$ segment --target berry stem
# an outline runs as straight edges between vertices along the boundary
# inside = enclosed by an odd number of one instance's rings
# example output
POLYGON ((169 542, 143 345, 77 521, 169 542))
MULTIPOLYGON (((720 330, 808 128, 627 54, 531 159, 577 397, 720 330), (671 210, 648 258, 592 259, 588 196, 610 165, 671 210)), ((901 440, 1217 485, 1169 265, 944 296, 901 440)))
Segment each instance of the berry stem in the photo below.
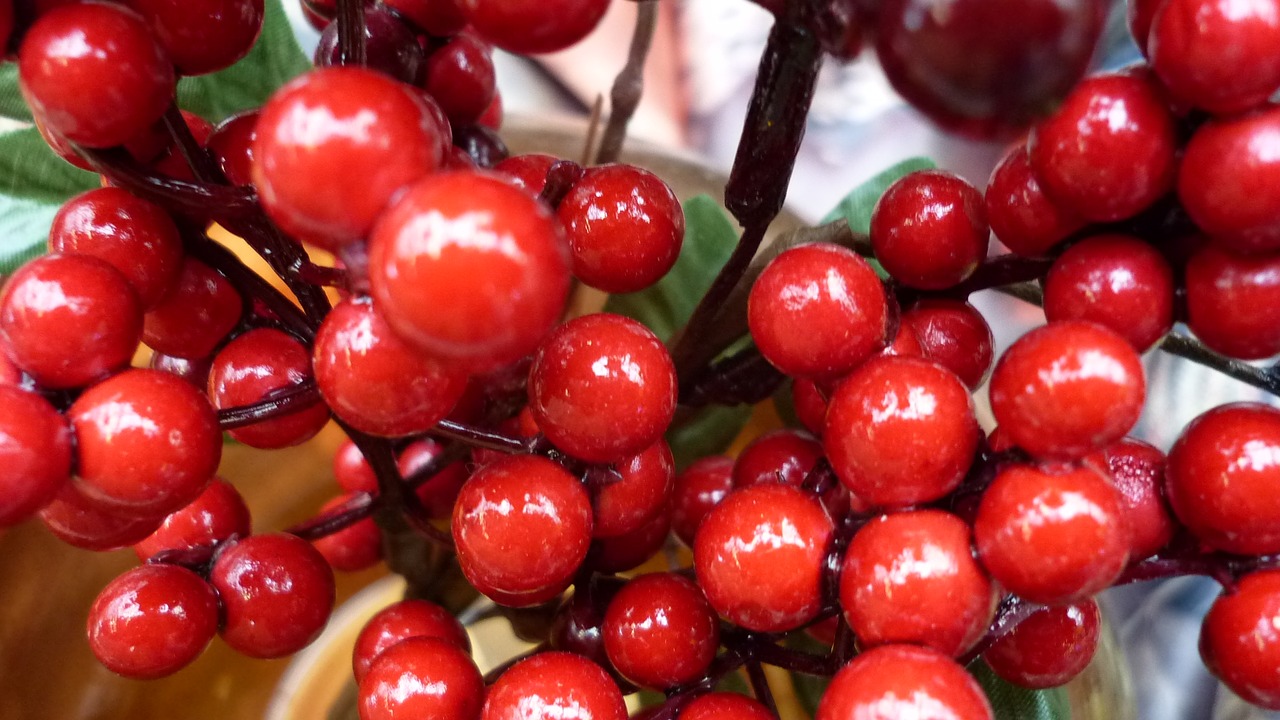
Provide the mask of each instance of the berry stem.
POLYGON ((77 147, 76 151, 113 185, 127 190, 177 213, 198 217, 206 217, 213 207, 221 219, 228 220, 251 217, 259 211, 256 192, 251 186, 225 186, 201 182, 191 182, 160 176, 150 172, 120 147, 102 150, 77 147))
POLYGON ((959 660, 960 664, 967 665, 979 657, 998 640, 1010 632, 1021 622, 1044 606, 1021 599, 1014 595, 1009 595, 1002 600, 997 610, 996 616, 984 637, 959 660))
POLYGON ((553 209, 557 207, 574 184, 582 178, 584 171, 581 165, 569 160, 561 160, 556 162, 547 170, 546 183, 538 198, 553 209))
POLYGON ((506 435, 502 433, 448 420, 443 420, 427 432, 430 434, 463 443, 471 446, 509 453, 527 453, 533 449, 533 445, 528 441, 506 435))
POLYGON ((326 512, 297 525, 288 528, 285 532, 295 535, 305 540, 313 541, 344 529, 372 515, 376 510, 379 503, 378 497, 368 493, 357 493, 339 505, 326 512))
POLYGON ((309 378, 303 382, 278 391, 255 403, 218 410, 218 418, 220 427, 225 430, 233 429, 287 415, 321 401, 318 387, 313 379, 309 378))
POLYGON ((163 117, 165 127, 187 164, 201 181, 221 185, 228 184, 221 169, 209 154, 196 140, 175 102, 170 104, 163 117))
POLYGON ((293 334, 308 341, 314 337, 314 328, 300 309, 261 276, 249 268, 227 248, 188 227, 184 227, 184 244, 187 252, 224 275, 244 298, 251 298, 260 303, 282 324, 293 334))
POLYGON ((775 700, 766 675, 760 661, 753 659, 745 663, 745 668, 754 696, 776 717, 780 717, 775 700))
POLYGON ((643 72, 657 26, 659 10, 658 0, 640 0, 637 4, 637 19, 626 63, 615 79, 610 92, 610 115, 597 151, 594 164, 599 165, 615 162, 620 155, 625 139, 628 125, 636 110, 642 97, 644 86, 643 72))
POLYGON ((324 287, 333 287, 342 290, 351 290, 351 275, 346 269, 318 265, 308 261, 301 265, 298 269, 298 278, 309 284, 324 287))
POLYGON ((365 12, 363 0, 337 0, 338 9, 335 21, 338 23, 339 61, 340 65, 365 65, 367 61, 365 30, 365 12))
POLYGON ((753 344, 738 352, 715 362, 699 376, 692 379, 680 393, 680 404, 692 407, 699 407, 711 403, 724 405, 755 404, 770 396, 787 378, 768 362, 753 344))

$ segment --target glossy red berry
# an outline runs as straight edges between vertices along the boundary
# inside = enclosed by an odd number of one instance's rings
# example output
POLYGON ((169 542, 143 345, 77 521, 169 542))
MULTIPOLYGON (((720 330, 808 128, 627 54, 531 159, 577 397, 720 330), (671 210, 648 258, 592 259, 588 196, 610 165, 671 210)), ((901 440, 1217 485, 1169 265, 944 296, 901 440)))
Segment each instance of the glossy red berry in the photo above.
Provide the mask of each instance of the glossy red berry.
POLYGON ((115 4, 92 2, 67 4, 42 14, 26 33, 19 51, 19 77, 24 97, 48 128, 71 142, 95 148, 117 146, 144 132, 160 118, 174 97, 175 78, 172 64, 144 21, 137 13, 115 4))
POLYGON ((465 652, 470 652, 470 641, 464 628, 452 614, 442 607, 426 601, 410 599, 394 603, 381 610, 368 621, 357 636, 353 654, 353 669, 357 683, 361 682, 379 656, 384 652, 404 640, 416 637, 435 638, 446 642, 465 652))
POLYGON ((333 461, 333 469, 335 479, 341 489, 347 492, 361 492, 374 493, 378 492, 377 478, 372 468, 355 443, 349 440, 344 440, 335 453, 333 461))
POLYGON ((1164 5, 1164 0, 1131 0, 1127 4, 1127 22, 1132 39, 1144 56, 1149 57, 1150 53, 1148 48, 1150 32, 1156 12, 1164 5))
POLYGON ((650 286, 666 275, 680 254, 685 228, 683 211, 674 193, 664 181, 647 170, 629 165, 607 165, 592 168, 570 189, 557 208, 557 213, 564 226, 571 250, 573 274, 587 285, 612 293, 634 292, 650 286))
POLYGON ((973 527, 979 559, 996 581, 1009 591, 1031 601, 1046 604, 1062 604, 1086 597, 1109 586, 1126 566, 1130 548, 1130 532, 1124 500, 1108 480, 1090 468, 1044 468, 1016 465, 1003 468, 982 498, 973 527))
POLYGON ((536 199, 496 175, 462 171, 433 175, 410 188, 380 220, 370 243, 370 281, 378 307, 393 329, 412 345, 443 358, 483 364, 486 369, 497 368, 531 353, 562 312, 569 285, 567 250, 557 222, 536 199))
POLYGON ((505 115, 504 106, 500 89, 495 88, 495 94, 489 105, 477 120, 476 124, 498 131, 502 129, 503 122, 505 115))
POLYGON ((586 555, 591 536, 592 514, 589 497, 579 481, 558 465, 539 456, 517 455, 480 467, 461 490, 452 519, 452 531, 462 572, 477 590, 504 604, 518 606, 538 604, 559 595, 567 586, 586 555))
POLYGON ((1280 249, 1280 153, 1280 107, 1271 107, 1254 113, 1237 117, 1212 120, 1199 127, 1186 146, 1178 175, 1177 194, 1183 206, 1199 228, 1224 249, 1240 253, 1273 253, 1280 249))
POLYGON ((511 156, 499 162, 494 166, 493 170, 506 176, 515 184, 526 189, 536 197, 542 192, 545 186, 547 174, 555 163, 560 162, 560 158, 546 154, 536 153, 531 153, 511 156))
POLYGON ((954 174, 936 170, 923 170, 908 174, 891 185, 876 203, 871 219, 870 238, 877 259, 893 279, 910 287, 928 290, 937 290, 952 287, 968 277, 986 256, 990 234, 982 195, 970 184, 954 174))
POLYGON ((595 492, 593 536, 598 538, 619 536, 635 531, 667 507, 674 480, 674 460, 667 442, 661 440, 648 448, 615 464, 616 476, 595 492))
POLYGON ((159 517, 178 510, 199 497, 212 478, 221 458, 222 438, 217 419, 205 396, 183 380, 162 371, 132 368, 86 390, 67 411, 76 436, 77 482, 84 494, 113 512, 140 517, 159 517))
POLYGON ((181 358, 196 359, 208 357, 234 327, 238 324, 243 311, 243 304, 239 293, 221 274, 197 260, 188 257, 183 260, 181 272, 174 287, 144 318, 142 339, 150 347, 159 352, 181 358))
POLYGON ((938 364, 954 373, 971 390, 977 390, 986 379, 994 359, 994 340, 990 326, 980 312, 972 305, 964 301, 943 299, 926 299, 917 302, 901 314, 899 335, 908 334, 918 343, 921 356, 938 364))
POLYGON ((775 716, 760 702, 746 696, 727 692, 712 692, 698 697, 684 706, 679 715, 680 720, 775 720, 775 716))
POLYGON ((162 522, 163 517, 131 517, 115 514, 103 509, 100 503, 85 496, 74 481, 64 485, 55 499, 39 511, 38 515, 45 526, 59 539, 77 548, 94 551, 114 550, 140 542, 153 533, 162 522))
POLYGON ((12 361, 42 387, 59 389, 85 386, 128 364, 136 350, 142 329, 142 317, 137 298, 126 277, 109 264, 92 256, 77 253, 39 257, 21 267, 5 284, 0 305, 0 336, 12 361))
POLYGON ((439 105, 454 127, 473 125, 495 97, 496 87, 495 70, 489 47, 473 35, 464 32, 452 38, 426 58, 422 86, 439 105))
MULTIPOLYGON (((257 328, 240 335, 225 346, 214 358, 209 377, 209 396, 216 410, 222 410, 254 404, 289 391, 311 379, 310 357, 306 347, 290 335, 272 328, 257 328)), ((230 435, 240 442, 253 447, 271 449, 291 446, 310 440, 329 420, 329 407, 317 400, 300 407, 294 412, 228 430, 230 435)))
POLYGON ((72 435, 67 422, 47 400, 38 395, 13 386, 0 386, 0 471, 0 527, 14 525, 27 519, 54 499, 69 481, 72 465, 72 435))
POLYGON ((225 480, 216 477, 196 499, 181 509, 168 515, 157 529, 150 536, 134 545, 134 550, 140 560, 145 561, 167 550, 191 550, 203 547, 211 547, 235 537, 247 537, 251 531, 251 518, 247 505, 237 490, 225 480))
POLYGON ((224 614, 221 636, 228 645, 242 654, 257 658, 275 658, 295 653, 311 642, 324 628, 334 603, 335 593, 333 573, 323 557, 307 542, 291 535, 269 534, 249 537, 228 548, 217 557, 210 573, 210 580, 222 599, 224 614))
POLYGON ((262 29, 264 14, 264 0, 128 0, 128 5, 142 15, 179 72, 188 76, 205 74, 226 68, 249 53, 262 29))
POLYGON ((1174 99, 1216 114, 1233 114, 1249 110, 1266 102, 1280 86, 1280 59, 1274 49, 1280 45, 1280 6, 1274 0, 1238 5, 1212 0, 1169 0, 1160 5, 1153 18, 1147 46, 1153 69, 1174 99))
POLYGON ((1077 458, 1120 439, 1135 425, 1145 400, 1145 381, 1141 362, 1133 346, 1115 332, 1094 323, 1073 320, 1054 323, 1030 331, 1012 345, 997 363, 989 385, 992 410, 999 425, 1008 432, 1013 444, 1040 458, 1077 458))
POLYGON ((1084 224, 1083 220, 1048 196, 1032 168, 1029 150, 1025 141, 1010 149, 992 173, 985 194, 985 204, 988 221, 997 239, 1015 254, 1033 257, 1045 255, 1055 246, 1084 224))
POLYGON ((708 513, 724 499, 734 487, 732 474, 735 463, 730 457, 710 456, 695 461, 676 477, 672 495, 672 529, 685 544, 692 547, 698 529, 708 513))
POLYGON ((752 631, 779 632, 795 629, 812 619, 821 610, 823 569, 828 541, 833 531, 833 523, 817 500, 801 489, 777 484, 761 484, 737 490, 708 513, 698 530, 694 544, 696 578, 714 609, 732 622, 752 631))
POLYGON ((928 360, 906 357, 882 357, 867 362, 842 382, 830 400, 822 441, 832 466, 846 488, 855 496, 875 507, 898 508, 934 500, 953 490, 968 472, 981 437, 969 392, 955 375, 928 360))
POLYGON ((1186 266, 1186 283, 1187 326, 1207 347, 1230 357, 1249 360, 1264 359, 1280 352, 1280 290, 1280 258, 1273 256, 1242 256, 1208 245, 1196 252, 1186 266))
MULTIPOLYGON (((426 55, 414 29, 397 13, 382 4, 374 4, 365 8, 364 23, 365 66, 404 83, 416 83, 426 61, 426 55)), ((339 22, 328 25, 322 32, 315 51, 314 59, 316 67, 342 66, 339 31, 339 22)))
POLYGON ((441 145, 426 107, 411 88, 373 70, 354 67, 331 67, 311 71, 277 90, 261 111, 254 148, 253 177, 265 210, 288 234, 333 250, 365 237, 390 201, 400 191, 440 166, 441 145), (340 177, 358 177, 362 180, 357 188, 333 180, 340 177))
POLYGON ((437 638, 415 637, 403 641, 385 651, 375 660, 368 673, 359 684, 358 705, 361 720, 402 720, 406 718, 422 718, 426 720, 478 720, 485 695, 484 679, 468 654, 449 642, 437 638))
POLYGON ((994 716, 983 690, 964 668, 946 656, 931 649, 907 645, 886 645, 860 654, 834 676, 819 704, 815 720, 897 720, 910 717, 953 720, 993 720, 994 716))
POLYGON ((487 40, 507 51, 520 54, 537 54, 558 51, 575 44, 591 32, 601 20, 609 4, 607 0, 458 0, 464 14, 474 30, 487 40))
POLYGON ((539 428, 556 447, 577 458, 596 463, 612 462, 657 443, 669 425, 675 411, 677 391, 674 365, 663 343, 648 329, 634 320, 618 315, 602 313, 576 318, 555 329, 538 349, 529 373, 529 408, 539 428))
MULTIPOLYGON (((312 541, 312 543, 333 569, 343 572, 357 572, 371 568, 383 559, 382 534, 372 518, 364 518, 342 529, 312 541)), ((352 499, 352 495, 341 495, 326 502, 320 509, 321 513, 337 508, 352 499)))
POLYGON ((628 582, 609 603, 602 630, 605 650, 611 663, 621 675, 640 686, 663 689, 679 686, 701 678, 715 657, 719 644, 718 618, 696 584, 686 578, 670 573, 654 573, 640 576, 628 582))
POLYGON ((820 437, 824 429, 827 406, 827 400, 824 394, 812 380, 800 378, 793 381, 791 386, 792 404, 796 414, 803 425, 808 431, 816 436, 820 437))
POLYGON ((1036 175, 1048 194, 1056 201, 1088 220, 1104 222, 1126 219, 1143 210, 1173 187, 1176 166, 1175 157, 1176 140, 1174 122, 1167 104, 1146 73, 1139 72, 1099 75, 1084 80, 1074 89, 1054 115, 1037 125, 1030 139, 1030 158, 1036 175))
MULTIPOLYGON (((447 465, 428 477, 416 488, 415 493, 427 516, 434 519, 446 519, 450 517, 461 489, 470 474, 466 462, 458 461, 447 465)), ((445 451, 444 446, 430 438, 423 438, 413 442, 402 450, 397 460, 397 466, 402 477, 407 481, 412 479, 416 482, 418 473, 438 459, 445 451)))
POLYGON ((625 720, 627 713, 621 692, 601 667, 590 660, 575 654, 553 651, 540 653, 520 662, 502 674, 489 690, 481 716, 482 720, 557 720, 570 717, 594 720, 625 720))
POLYGON ((167 676, 188 665, 203 652, 218 628, 218 596, 205 580, 187 568, 170 565, 145 565, 127 571, 108 584, 98 596, 90 609, 87 627, 89 645, 96 658, 111 671, 132 679, 145 680, 167 676))
POLYGON ((383 4, 399 13, 423 32, 434 37, 449 37, 455 35, 465 27, 467 20, 461 9, 459 0, 386 0, 383 4))
POLYGON ((772 260, 755 282, 750 292, 748 306, 748 321, 752 337, 763 355, 782 372, 793 376, 828 377, 844 374, 868 358, 885 340, 887 307, 884 291, 879 279, 867 262, 851 251, 834 245, 814 244, 789 249, 772 260))
POLYGON ((893 643, 922 644, 954 658, 969 650, 985 633, 993 616, 997 597, 994 585, 973 557, 969 525, 955 516, 934 509, 880 516, 857 531, 844 556, 840 580, 840 605, 862 648, 893 643))
POLYGON ((1101 622, 1101 613, 1095 600, 1087 599, 1078 603, 1038 610, 1022 621, 985 651, 982 657, 996 675, 1009 682, 1022 687, 1040 689, 1060 686, 1080 674, 1091 661, 1097 648, 1101 622))
POLYGON ((1130 561, 1136 561, 1149 557, 1167 545, 1174 535, 1176 526, 1165 499, 1166 475, 1166 457, 1160 450, 1144 442, 1131 438, 1126 438, 1085 458, 1084 464, 1107 474, 1121 494, 1125 504, 1129 521, 1131 540, 1130 561))
POLYGON ((336 415, 362 432, 391 437, 421 433, 438 423, 451 411, 466 388, 467 377, 465 368, 459 365, 446 364, 411 347, 395 334, 369 301, 348 299, 337 306, 327 315, 316 338, 314 348, 314 370, 321 393, 336 415))
POLYGON ((796 486, 801 485, 807 475, 824 455, 822 445, 806 433, 785 429, 767 433, 755 439, 740 452, 733 467, 733 483, 735 487, 744 487, 762 483, 773 482, 796 486))
POLYGON ((629 571, 638 567, 655 556, 657 552, 663 548, 669 535, 671 526, 671 514, 665 507, 634 531, 613 537, 596 539, 591 544, 584 566, 601 573, 617 573, 629 571))
POLYGON ((1200 652, 1206 666, 1234 692, 1251 704, 1271 710, 1280 709, 1280 685, 1274 669, 1280 664, 1280 581, 1280 572, 1272 570, 1253 573, 1241 579, 1234 592, 1224 594, 1216 600, 1205 617, 1200 636, 1200 652))
POLYGON ((216 125, 206 142, 206 147, 218 163, 228 181, 236 185, 252 185, 252 169, 254 162, 254 147, 256 142, 259 111, 253 110, 230 116, 216 125))

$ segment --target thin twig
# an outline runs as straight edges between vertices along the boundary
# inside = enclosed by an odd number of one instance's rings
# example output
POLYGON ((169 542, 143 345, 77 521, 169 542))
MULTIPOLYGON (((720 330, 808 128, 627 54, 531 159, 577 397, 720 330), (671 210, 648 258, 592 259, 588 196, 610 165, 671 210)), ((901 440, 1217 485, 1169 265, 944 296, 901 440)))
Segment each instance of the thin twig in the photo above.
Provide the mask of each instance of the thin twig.
POLYGON ((367 63, 367 56, 365 32, 365 19, 364 0, 337 0, 338 9, 335 21, 338 23, 339 61, 340 65, 353 65, 362 66, 367 63))
POLYGON ((654 38, 659 16, 659 0, 642 0, 638 3, 636 23, 626 63, 615 79, 610 92, 610 114, 595 159, 596 165, 615 162, 619 157, 626 137, 627 127, 642 98, 644 86, 644 67, 654 38))
POLYGON ((579 164, 584 167, 590 166, 596 141, 600 128, 604 102, 603 95, 597 94, 590 111, 587 131, 579 164))
POLYGON ((755 660, 746 662, 745 667, 750 685, 755 696, 770 712, 775 717, 779 717, 778 709, 766 676, 760 662, 755 660))
POLYGON ((316 404, 321 401, 318 387, 313 379, 308 378, 303 382, 281 390, 255 403, 227 408, 218 411, 219 426, 225 430, 238 428, 291 414, 316 404))

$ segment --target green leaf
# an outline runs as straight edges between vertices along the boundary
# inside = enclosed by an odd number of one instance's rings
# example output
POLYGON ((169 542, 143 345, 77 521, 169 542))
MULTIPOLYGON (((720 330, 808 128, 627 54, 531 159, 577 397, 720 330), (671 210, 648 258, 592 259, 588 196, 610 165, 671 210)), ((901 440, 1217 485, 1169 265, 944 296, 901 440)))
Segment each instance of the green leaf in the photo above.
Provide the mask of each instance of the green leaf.
POLYGON ((0 117, 28 122, 32 122, 32 115, 19 90, 18 77, 18 63, 14 61, 0 62, 0 117))
POLYGON ((832 211, 823 218, 822 222, 827 223, 843 216, 854 232, 863 233, 869 232, 871 215, 876 203, 886 190, 901 177, 916 171, 936 168, 935 162, 928 158, 919 157, 905 160, 883 171, 860 185, 843 198, 832 211))
POLYGON ((1066 691, 1062 688, 1043 690, 1029 690, 1012 685, 996 676, 983 661, 977 660, 967 668, 978 681, 990 700, 996 720, 1070 720, 1072 715, 1066 691))
POLYGON ((61 204, 74 195, 98 186, 98 175, 76 168, 60 158, 48 147, 33 127, 0 135, 0 274, 8 274, 24 262, 44 252, 50 224, 61 204))
POLYGON ((667 433, 666 439, 672 451, 677 471, 681 471, 697 459, 723 453, 745 426, 751 417, 752 409, 750 405, 723 406, 710 405, 698 410, 692 418, 671 428, 667 433))
POLYGON ((311 64, 298 44, 280 0, 266 0, 264 26, 258 41, 248 55, 230 67, 216 73, 181 79, 178 85, 178 102, 180 107, 197 114, 215 123, 232 114, 261 106, 274 91, 291 79, 311 68, 311 64))

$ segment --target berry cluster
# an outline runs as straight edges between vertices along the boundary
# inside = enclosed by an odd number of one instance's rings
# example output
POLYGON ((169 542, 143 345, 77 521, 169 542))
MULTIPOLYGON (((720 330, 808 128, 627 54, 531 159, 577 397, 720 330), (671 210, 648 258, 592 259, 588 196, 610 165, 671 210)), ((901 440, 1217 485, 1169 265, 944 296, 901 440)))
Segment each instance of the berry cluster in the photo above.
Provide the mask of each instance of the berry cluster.
POLYGON ((817 720, 994 718, 989 700, 964 665, 981 657, 1005 681, 1033 690, 1063 685, 1090 663, 1101 630, 1095 594, 1115 584, 1190 573, 1213 576, 1226 588, 1204 622, 1200 648, 1208 668, 1249 702, 1280 710, 1280 640, 1259 630, 1280 624, 1279 410, 1260 404, 1222 405, 1191 422, 1168 454, 1129 436, 1146 401, 1142 357, 1184 321, 1198 340, 1174 335, 1200 359, 1274 390, 1280 383, 1237 362, 1280 354, 1276 263, 1280 261, 1280 106, 1280 0, 1260 0, 1235 13, 1207 0, 1133 2, 1132 25, 1149 63, 1079 81, 1100 28, 1102 2, 952 0, 942 14, 927 0, 761 2, 777 16, 725 202, 745 227, 740 245, 669 345, 638 320, 609 312, 566 315, 575 282, 612 294, 652 289, 681 258, 686 217, 667 183, 636 165, 506 153, 491 48, 534 54, 572 46, 599 22, 606 0, 306 0, 308 16, 323 32, 313 69, 279 88, 263 107, 212 124, 173 105, 175 78, 224 69, 250 51, 263 22, 263 3, 247 0, 88 2, 25 9, 15 26, 20 84, 46 141, 68 161, 102 174, 104 187, 67 200, 49 230, 48 253, 15 271, 0 294, 0 527, 37 517, 61 540, 92 551, 132 546, 142 563, 107 585, 89 611, 88 642, 106 668, 133 679, 165 677, 196 659, 215 636, 250 658, 280 658, 306 647, 325 627, 334 603, 334 572, 366 569, 385 559, 423 595, 436 579, 403 544, 430 548, 539 647, 484 676, 472 659, 467 631, 441 603, 410 599, 381 610, 360 633, 352 658, 361 720, 626 718, 624 695, 644 688, 666 693, 649 720, 771 718, 778 713, 761 664, 830 677, 817 720), (981 136, 1026 129, 981 191, 954 174, 928 169, 900 177, 879 197, 864 237, 843 221, 802 232, 751 261, 780 202, 822 55, 848 59, 868 30, 893 85, 943 126, 981 136), (302 444, 333 420, 348 436, 333 461, 340 492, 312 520, 283 532, 256 530, 236 488, 216 476, 224 436, 266 450, 302 444), (758 434, 733 458, 712 454, 677 467, 673 434, 702 405, 756 402, 787 386, 799 426, 758 434), (1042 301, 1047 321, 995 357, 991 330, 968 296, 995 287, 1042 301), (209 237, 215 221, 239 235, 271 265, 292 299, 209 237), (757 697, 712 691, 741 668, 757 697), (799 651, 782 641, 803 631, 828 646, 823 655, 799 651), (980 427, 973 397, 985 387, 998 427, 980 427), (665 548, 670 566, 632 573, 665 548), (992 234, 1011 253, 989 257, 992 234))

